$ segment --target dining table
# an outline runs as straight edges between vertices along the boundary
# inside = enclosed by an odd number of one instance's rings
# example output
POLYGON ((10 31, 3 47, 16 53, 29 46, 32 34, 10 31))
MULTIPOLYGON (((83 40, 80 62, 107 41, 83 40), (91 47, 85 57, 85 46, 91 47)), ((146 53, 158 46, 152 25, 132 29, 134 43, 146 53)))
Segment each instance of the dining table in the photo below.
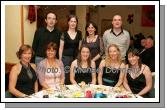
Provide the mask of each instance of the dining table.
POLYGON ((80 84, 76 84, 72 85, 61 85, 54 88, 44 89, 46 90, 40 90, 39 92, 29 95, 28 98, 142 98, 142 96, 137 95, 127 91, 123 86, 118 87, 114 87, 102 85, 98 85, 90 84, 83 86, 78 85, 80 84))

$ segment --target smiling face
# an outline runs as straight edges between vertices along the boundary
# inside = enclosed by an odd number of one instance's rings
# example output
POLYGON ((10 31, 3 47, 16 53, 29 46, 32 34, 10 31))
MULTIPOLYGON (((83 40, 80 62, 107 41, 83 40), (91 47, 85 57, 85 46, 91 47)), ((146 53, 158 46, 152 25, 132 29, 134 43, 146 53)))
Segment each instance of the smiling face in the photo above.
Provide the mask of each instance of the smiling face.
POLYGON ((129 62, 132 66, 137 65, 138 65, 139 60, 139 56, 137 56, 131 53, 131 52, 129 53, 128 54, 128 60, 129 62))
POLYGON ((115 15, 113 18, 112 22, 113 28, 121 28, 122 24, 122 19, 120 15, 115 15))
POLYGON ((45 21, 48 27, 52 27, 53 28, 57 22, 56 17, 56 15, 52 13, 50 13, 47 15, 47 19, 46 17, 45 21))
POLYGON ((52 48, 48 48, 50 49, 47 49, 46 54, 48 59, 55 58, 56 52, 57 51, 52 48))
POLYGON ((77 21, 75 17, 72 17, 68 22, 69 28, 74 29, 75 29, 77 25, 77 21))
POLYGON ((29 63, 32 57, 32 53, 31 49, 27 49, 29 50, 26 50, 22 53, 20 58, 22 62, 29 63))
POLYGON ((88 48, 84 47, 81 49, 81 58, 82 60, 86 60, 87 61, 89 59, 90 55, 90 50, 88 48))
POLYGON ((95 27, 91 24, 89 24, 88 28, 87 26, 87 31, 89 35, 95 35, 95 31, 96 31, 95 27))
POLYGON ((146 48, 151 48, 153 45, 153 40, 149 38, 147 40, 146 38, 145 47, 146 48))
POLYGON ((109 47, 108 53, 110 58, 113 60, 117 60, 118 58, 119 52, 117 48, 113 46, 109 47))

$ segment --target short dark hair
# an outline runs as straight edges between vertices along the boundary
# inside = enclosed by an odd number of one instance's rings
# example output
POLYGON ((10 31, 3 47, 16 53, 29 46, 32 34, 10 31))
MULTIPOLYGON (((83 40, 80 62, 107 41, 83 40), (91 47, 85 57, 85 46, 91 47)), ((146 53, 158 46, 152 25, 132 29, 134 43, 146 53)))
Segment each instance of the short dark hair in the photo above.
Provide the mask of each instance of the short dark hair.
POLYGON ((153 36, 150 35, 145 38, 148 39, 154 40, 153 36))
POLYGON ((98 28, 96 24, 94 22, 90 21, 86 24, 85 31, 86 29, 86 35, 88 36, 89 35, 87 31, 87 27, 88 28, 91 23, 96 30, 95 33, 95 36, 98 32, 98 28))
POLYGON ((56 13, 52 11, 48 11, 45 15, 45 19, 47 19, 48 14, 52 13, 53 14, 56 16, 56 21, 57 19, 57 14, 56 13))
POLYGON ((25 45, 21 45, 19 49, 20 50, 16 52, 17 57, 20 59, 22 54, 24 53, 22 52, 29 50, 30 49, 32 53, 32 57, 34 54, 34 52, 31 46, 29 45, 23 44, 25 45))

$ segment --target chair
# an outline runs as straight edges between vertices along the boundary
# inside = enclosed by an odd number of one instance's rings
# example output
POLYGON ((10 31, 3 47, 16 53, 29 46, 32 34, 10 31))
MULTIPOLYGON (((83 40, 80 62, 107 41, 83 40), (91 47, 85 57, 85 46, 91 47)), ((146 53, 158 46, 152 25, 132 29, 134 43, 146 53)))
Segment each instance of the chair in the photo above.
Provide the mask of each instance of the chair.
POLYGON ((155 98, 155 72, 152 72, 152 79, 153 81, 152 88, 149 93, 150 94, 148 94, 150 98, 155 98))

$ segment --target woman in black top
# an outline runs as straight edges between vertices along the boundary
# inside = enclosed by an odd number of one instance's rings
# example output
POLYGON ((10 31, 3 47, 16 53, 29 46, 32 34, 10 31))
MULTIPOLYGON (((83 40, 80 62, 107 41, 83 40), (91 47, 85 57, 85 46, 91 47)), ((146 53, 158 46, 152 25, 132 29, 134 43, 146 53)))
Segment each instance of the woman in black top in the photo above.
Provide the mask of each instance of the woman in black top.
POLYGON ((105 85, 114 87, 121 86, 123 82, 124 75, 124 71, 123 71, 125 67, 124 63, 121 62, 121 56, 120 51, 117 45, 113 44, 112 44, 110 45, 109 46, 107 51, 107 53, 108 51, 107 56, 104 60, 102 60, 99 66, 98 80, 98 84, 101 85, 105 85))
POLYGON ((139 55, 139 51, 136 49, 130 49, 128 52, 128 58, 129 64, 126 66, 127 70, 127 74, 125 76, 124 83, 123 83, 125 88, 129 91, 135 94, 137 94, 144 97, 148 97, 148 93, 150 90, 152 86, 152 77, 151 72, 148 66, 144 64, 141 63, 139 55))
POLYGON ((70 80, 72 84, 76 84, 81 82, 84 81, 85 83, 89 83, 96 84, 96 71, 95 62, 93 61, 91 61, 90 52, 89 47, 86 45, 84 45, 82 46, 77 59, 72 62, 70 70, 70 80))
POLYGON ((36 73, 36 68, 35 64, 31 64, 30 61, 32 57, 33 53, 33 52, 32 48, 28 45, 22 45, 17 53, 17 57, 20 59, 20 63, 17 64, 12 67, 9 78, 9 89, 10 93, 11 93, 16 97, 27 97, 25 96, 30 95, 38 91, 38 85, 36 73))
POLYGON ((86 32, 86 37, 84 40, 83 38, 82 45, 87 44, 89 46, 91 54, 91 59, 96 63, 96 67, 98 67, 100 63, 101 59, 101 57, 104 53, 104 49, 103 42, 100 36, 97 35, 97 30, 98 30, 96 25, 95 23, 90 21, 90 22, 87 23, 85 28, 86 32))
MULTIPOLYGON (((68 19, 68 27, 69 25, 67 32, 64 32, 61 37, 60 42, 59 55, 59 59, 61 62, 62 60, 65 67, 65 68, 69 68, 66 66, 70 66, 72 61, 75 59, 78 53, 79 48, 81 44, 81 42, 82 36, 81 31, 77 30, 77 26, 78 20, 76 16, 74 15, 70 15, 68 19)), ((69 84, 70 83, 69 76, 69 72, 68 70, 64 72, 66 73, 65 76, 65 84, 69 84)))

